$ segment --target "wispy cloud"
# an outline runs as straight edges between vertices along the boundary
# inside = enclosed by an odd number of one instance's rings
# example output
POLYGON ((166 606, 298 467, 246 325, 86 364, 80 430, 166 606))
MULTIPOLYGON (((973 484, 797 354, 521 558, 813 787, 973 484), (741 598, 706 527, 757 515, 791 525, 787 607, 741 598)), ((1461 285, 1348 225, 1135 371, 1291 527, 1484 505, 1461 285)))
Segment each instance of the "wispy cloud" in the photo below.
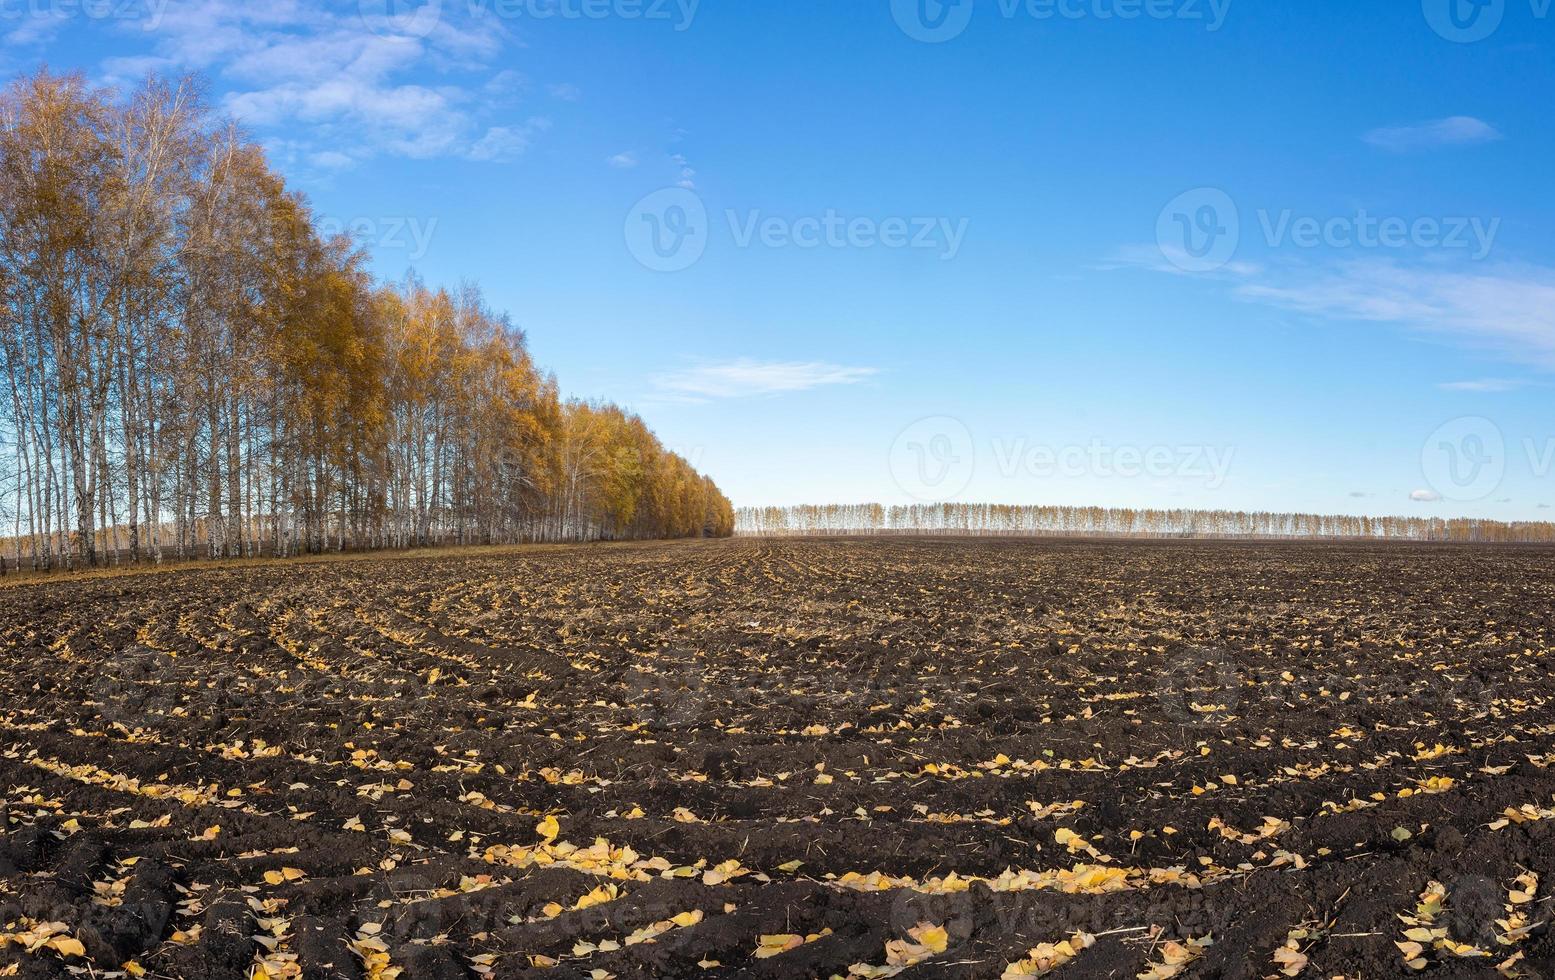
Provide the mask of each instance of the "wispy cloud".
POLYGON ((1410 499, 1415 502, 1437 502, 1442 499, 1440 494, 1432 490, 1421 489, 1413 491, 1410 495, 1410 499))
MULTIPOLYGON (((1170 260, 1160 246, 1124 245, 1092 268, 1100 270, 1139 269, 1198 279, 1224 287, 1238 299, 1307 315, 1394 325, 1491 353, 1510 362, 1555 372, 1555 267, 1521 263, 1454 262, 1437 256, 1411 261, 1349 256, 1331 260, 1287 259, 1265 266, 1236 260, 1209 272, 1193 272, 1170 260)), ((1501 378, 1452 381, 1439 385, 1444 390, 1492 392, 1513 390, 1530 382, 1501 378)))
POLYGON ((70 21, 70 14, 61 8, 51 8, 47 5, 34 5, 29 8, 17 7, 18 11, 26 9, 26 15, 12 15, 8 10, 6 16, 0 18, 0 28, 14 23, 18 25, 0 35, 0 42, 6 45, 21 47, 45 44, 53 40, 56 36, 70 21))
POLYGON ((679 175, 675 185, 683 188, 694 190, 696 186, 695 182, 696 170, 691 167, 686 156, 678 153, 671 158, 675 166, 679 168, 679 175))
POLYGON ((326 170, 337 170, 349 168, 355 161, 348 154, 331 150, 312 154, 309 160, 313 165, 326 170))
POLYGON ((523 95, 528 85, 528 79, 521 73, 512 69, 504 69, 489 77, 482 85, 484 99, 489 102, 513 102, 523 95))
POLYGON ((1478 144, 1499 140, 1503 136, 1495 127, 1477 118, 1466 116, 1455 116, 1411 125, 1390 126, 1373 130, 1363 137, 1366 142, 1379 148, 1393 152, 1406 152, 1445 146, 1478 144))
POLYGON ((294 0, 257 4, 234 0, 158 0, 155 21, 128 25, 120 36, 144 39, 147 51, 125 51, 100 65, 105 82, 131 84, 148 72, 204 72, 223 93, 219 108, 260 132, 290 128, 303 136, 285 141, 298 158, 329 170, 382 153, 417 158, 452 157, 501 161, 521 152, 544 126, 503 118, 507 106, 521 96, 525 79, 516 71, 496 69, 494 60, 513 40, 507 25, 480 5, 428 5, 438 16, 371 14, 372 4, 323 5, 294 0))
POLYGON ((739 359, 729 362, 703 365, 686 370, 660 375, 653 379, 655 387, 664 393, 698 399, 748 397, 801 391, 824 386, 857 384, 879 373, 875 368, 846 366, 824 362, 767 362, 750 359, 739 359))
POLYGON ((608 158, 607 163, 612 167, 619 169, 630 169, 638 166, 639 160, 636 154, 629 151, 625 151, 608 158))
POLYGON ((1091 267, 1101 272, 1129 268, 1142 269, 1179 276, 1231 280, 1247 279, 1259 275, 1263 268, 1255 263, 1233 261, 1211 272, 1195 272, 1187 252, 1179 247, 1150 244, 1134 244, 1119 247, 1109 256, 1091 267))
POLYGON ((175 59, 156 55, 111 57, 104 60, 102 64, 103 81, 107 84, 122 87, 132 86, 140 82, 148 75, 175 71, 179 66, 175 59))
POLYGON ((1449 271, 1434 265, 1414 266, 1384 261, 1358 260, 1325 267, 1297 268, 1279 275, 1246 282, 1236 288, 1239 297, 1309 314, 1402 325, 1460 341, 1518 362, 1555 370, 1555 269, 1521 266, 1469 272, 1449 271))
POLYGON ((1495 393, 1516 390, 1525 386, 1526 382, 1521 380, 1492 378, 1484 379, 1447 382, 1437 385, 1441 390, 1458 392, 1495 393))
POLYGON ((492 126, 470 149, 468 155, 471 160, 501 162, 513 159, 526 151, 537 135, 550 128, 550 120, 537 116, 519 127, 492 126))

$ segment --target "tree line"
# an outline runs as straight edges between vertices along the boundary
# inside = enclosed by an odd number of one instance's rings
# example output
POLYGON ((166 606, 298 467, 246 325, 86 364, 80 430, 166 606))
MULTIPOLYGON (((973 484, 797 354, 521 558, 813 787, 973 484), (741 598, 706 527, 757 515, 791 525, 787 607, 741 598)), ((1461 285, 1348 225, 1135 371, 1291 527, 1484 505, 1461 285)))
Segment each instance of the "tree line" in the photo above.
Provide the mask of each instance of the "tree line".
POLYGON ((612 405, 560 398, 556 379, 533 364, 522 332, 486 305, 476 286, 436 290, 416 280, 377 283, 349 238, 322 234, 306 200, 271 169, 261 149, 230 124, 217 123, 194 82, 152 79, 128 95, 45 70, 13 81, 0 95, 0 504, 0 532, 14 565, 43 569, 127 562, 451 544, 726 535, 733 530, 733 509, 714 483, 660 443, 639 417, 612 405))
POLYGON ((1404 541, 1555 544, 1555 522, 1503 522, 1468 518, 1450 519, 1391 516, 1382 517, 1183 509, 1135 509, 1052 505, 1012 505, 951 503, 885 506, 873 503, 854 505, 810 505, 740 508, 735 515, 735 534, 754 536, 885 534, 1016 535, 1300 539, 1359 539, 1404 541))

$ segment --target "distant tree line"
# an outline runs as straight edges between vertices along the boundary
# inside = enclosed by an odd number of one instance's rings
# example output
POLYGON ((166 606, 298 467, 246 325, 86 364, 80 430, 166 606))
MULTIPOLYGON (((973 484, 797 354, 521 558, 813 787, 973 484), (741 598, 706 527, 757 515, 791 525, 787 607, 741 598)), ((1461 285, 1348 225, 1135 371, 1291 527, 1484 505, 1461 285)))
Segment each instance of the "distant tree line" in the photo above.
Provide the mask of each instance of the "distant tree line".
POLYGON ((746 507, 735 511, 735 534, 757 536, 876 534, 1017 535, 1328 539, 1363 539, 1440 542, 1555 543, 1555 522, 1508 522, 1462 518, 1381 517, 1182 509, 1134 509, 1070 506, 945 503, 889 506, 877 504, 746 507))
POLYGON ((192 83, 151 80, 128 96, 45 71, 14 81, 0 96, 0 534, 13 565, 45 569, 164 558, 225 557, 442 544, 728 535, 733 528, 733 508, 712 482, 663 446, 638 417, 610 405, 561 400, 555 380, 532 363, 523 334, 485 305, 476 287, 436 291, 411 278, 398 286, 376 283, 349 239, 322 236, 307 203, 269 167, 262 151, 231 126, 216 125, 192 83))

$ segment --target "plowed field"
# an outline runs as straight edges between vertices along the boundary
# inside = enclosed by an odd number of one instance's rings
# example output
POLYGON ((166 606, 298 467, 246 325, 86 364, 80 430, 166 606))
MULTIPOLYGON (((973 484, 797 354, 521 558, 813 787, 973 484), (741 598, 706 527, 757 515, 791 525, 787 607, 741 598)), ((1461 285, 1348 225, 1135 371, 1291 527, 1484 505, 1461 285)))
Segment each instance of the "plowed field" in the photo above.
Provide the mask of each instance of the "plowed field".
POLYGON ((1555 959, 1550 900, 1555 894, 1554 554, 1549 551, 1362 546, 857 539, 560 548, 511 554, 239 566, 0 588, 0 977, 147 976, 187 978, 956 977, 1261 977, 1550 975, 1555 959))

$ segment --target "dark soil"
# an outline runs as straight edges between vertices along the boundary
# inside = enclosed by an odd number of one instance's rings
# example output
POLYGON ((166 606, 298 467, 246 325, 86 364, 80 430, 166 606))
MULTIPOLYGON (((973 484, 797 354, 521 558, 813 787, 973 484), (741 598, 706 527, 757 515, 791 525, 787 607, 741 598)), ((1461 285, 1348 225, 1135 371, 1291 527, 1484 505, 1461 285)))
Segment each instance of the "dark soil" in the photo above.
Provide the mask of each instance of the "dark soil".
POLYGON ((1311 978, 1554 974, 1555 754, 1555 554, 1545 550, 1326 545, 859 539, 667 545, 185 571, 0 590, 0 937, 57 922, 86 952, 0 939, 0 976, 47 978, 126 971, 173 978, 744 977, 865 977, 919 923, 945 927, 947 940, 900 977, 998 978, 1032 947, 1084 931, 1098 938, 1058 974, 1133 977, 1169 955, 1168 941, 1215 941, 1181 976, 1278 977, 1275 951, 1292 939, 1311 978), (1397 946, 1432 881, 1446 891, 1416 972, 1397 946), (816 937, 778 956, 756 957, 763 936, 816 937), (1508 891, 1526 871, 1540 876, 1532 901, 1512 903, 1508 891))

